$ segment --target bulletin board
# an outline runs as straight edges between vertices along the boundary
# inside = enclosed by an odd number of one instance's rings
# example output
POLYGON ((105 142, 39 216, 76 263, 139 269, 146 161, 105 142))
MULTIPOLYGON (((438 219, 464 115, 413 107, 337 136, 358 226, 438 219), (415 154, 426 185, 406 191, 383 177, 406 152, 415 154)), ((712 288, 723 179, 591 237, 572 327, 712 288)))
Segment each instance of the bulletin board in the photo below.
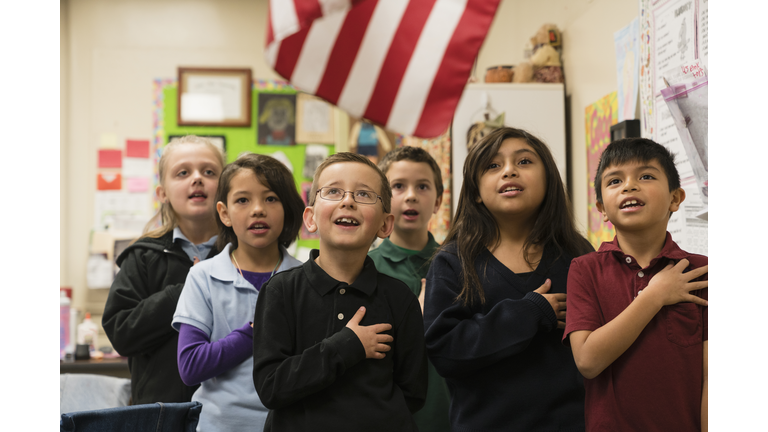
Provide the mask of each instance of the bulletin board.
MULTIPOLYGON (((270 155, 286 163, 292 171, 297 190, 305 200, 312 182, 313 169, 305 169, 305 163, 309 157, 310 168, 329 155, 336 152, 333 144, 318 144, 295 141, 295 134, 283 141, 288 144, 259 144, 265 141, 264 124, 259 122, 259 117, 264 112, 259 110, 260 103, 284 95, 293 98, 297 95, 296 89, 285 81, 271 80, 254 80, 252 91, 251 127, 179 126, 177 122, 177 87, 176 80, 155 80, 155 126, 154 145, 155 165, 169 136, 192 134, 202 136, 224 136, 226 144, 226 163, 234 162, 240 154, 247 152, 270 155), (261 137, 259 131, 262 127, 261 137)), ((306 253, 308 248, 319 248, 319 239, 303 228, 296 243, 298 252, 292 251, 295 256, 306 253)), ((157 175, 155 171, 155 183, 157 184, 157 175)))
POLYGON ((665 146, 675 155, 682 187, 686 192, 686 198, 678 212, 674 213, 669 222, 668 229, 674 239, 684 250, 705 255, 708 251, 708 209, 699 191, 693 167, 661 92, 666 86, 664 78, 671 82, 682 80, 691 68, 701 67, 705 70, 708 63, 708 0, 639 0, 640 12, 640 107, 641 135, 665 146))

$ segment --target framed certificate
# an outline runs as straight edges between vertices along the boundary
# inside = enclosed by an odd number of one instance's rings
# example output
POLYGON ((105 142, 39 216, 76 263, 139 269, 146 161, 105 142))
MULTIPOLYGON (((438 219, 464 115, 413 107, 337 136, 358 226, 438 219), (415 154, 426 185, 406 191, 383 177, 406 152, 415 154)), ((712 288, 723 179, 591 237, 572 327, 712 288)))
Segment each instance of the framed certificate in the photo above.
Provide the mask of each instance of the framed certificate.
POLYGON ((218 126, 251 127, 252 72, 250 68, 200 68, 178 67, 178 126, 218 126))

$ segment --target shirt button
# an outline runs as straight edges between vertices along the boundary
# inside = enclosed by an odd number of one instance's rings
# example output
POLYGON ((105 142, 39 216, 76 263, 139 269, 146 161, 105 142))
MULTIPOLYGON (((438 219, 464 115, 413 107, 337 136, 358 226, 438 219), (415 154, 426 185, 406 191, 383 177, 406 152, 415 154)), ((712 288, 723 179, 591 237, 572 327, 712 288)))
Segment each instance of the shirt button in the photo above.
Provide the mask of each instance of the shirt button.
POLYGON ((640 278, 644 277, 644 273, 641 271, 637 274, 640 278))
POLYGON ((339 313, 337 316, 339 320, 342 320, 344 317, 343 313, 339 313))
POLYGON ((342 287, 339 291, 340 294, 343 295, 345 294, 346 290, 343 288, 342 287))
POLYGON ((627 263, 631 263, 632 261, 631 257, 626 257, 626 259, 625 259, 627 263))

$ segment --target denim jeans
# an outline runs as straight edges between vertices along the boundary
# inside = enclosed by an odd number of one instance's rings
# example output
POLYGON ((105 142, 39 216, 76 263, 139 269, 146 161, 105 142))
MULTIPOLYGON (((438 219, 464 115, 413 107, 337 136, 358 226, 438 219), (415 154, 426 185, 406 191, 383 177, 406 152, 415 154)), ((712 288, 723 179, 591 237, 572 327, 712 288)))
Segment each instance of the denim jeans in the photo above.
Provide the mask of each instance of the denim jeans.
POLYGON ((66 413, 61 415, 60 426, 60 432, 67 432, 74 431, 81 432, 101 432, 106 431, 123 432, 139 432, 143 431, 160 432, 195 432, 202 407, 200 402, 186 402, 184 403, 155 403, 97 410, 66 413))

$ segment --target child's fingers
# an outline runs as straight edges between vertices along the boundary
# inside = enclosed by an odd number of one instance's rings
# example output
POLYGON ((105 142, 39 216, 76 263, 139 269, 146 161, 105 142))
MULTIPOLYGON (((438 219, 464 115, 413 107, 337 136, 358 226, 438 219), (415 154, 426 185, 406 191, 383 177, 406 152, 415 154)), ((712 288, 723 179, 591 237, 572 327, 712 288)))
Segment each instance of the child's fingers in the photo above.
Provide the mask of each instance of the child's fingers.
POLYGON ((696 304, 703 306, 708 306, 708 301, 700 297, 693 295, 689 295, 686 297, 686 301, 689 301, 696 304))
POLYGON ((703 275, 708 273, 708 265, 706 265, 692 270, 684 274, 687 276, 688 280, 691 280, 699 277, 703 275))
POLYGON ((387 352, 391 350, 391 346, 390 345, 382 344, 377 344, 375 348, 375 351, 379 353, 382 353, 387 352))
POLYGON ((355 314, 349 321, 347 324, 347 327, 350 327, 350 323, 352 325, 359 325, 360 321, 361 321, 365 314, 365 307, 360 307, 355 314))
POLYGON ((560 329, 564 329, 565 327, 565 322, 563 320, 559 320, 558 323, 557 328, 560 329))
POLYGON ((375 333, 382 333, 382 332, 390 330, 392 328, 391 324, 383 323, 379 323, 381 324, 377 324, 369 326, 374 332, 375 333))
POLYGON ((376 337, 376 342, 380 344, 383 343, 389 343, 393 342, 393 338, 391 335, 381 334, 377 334, 376 337))
POLYGON ((533 291, 540 294, 547 293, 549 290, 551 286, 551 281, 550 279, 546 279, 546 281, 540 287, 533 291))
POLYGON ((688 260, 684 258, 677 262, 674 267, 677 268, 679 268, 681 272, 687 268, 689 264, 689 262, 688 260))
POLYGON ((690 282, 686 284, 686 288, 688 291, 692 291, 701 289, 708 288, 708 280, 704 281, 690 282))

